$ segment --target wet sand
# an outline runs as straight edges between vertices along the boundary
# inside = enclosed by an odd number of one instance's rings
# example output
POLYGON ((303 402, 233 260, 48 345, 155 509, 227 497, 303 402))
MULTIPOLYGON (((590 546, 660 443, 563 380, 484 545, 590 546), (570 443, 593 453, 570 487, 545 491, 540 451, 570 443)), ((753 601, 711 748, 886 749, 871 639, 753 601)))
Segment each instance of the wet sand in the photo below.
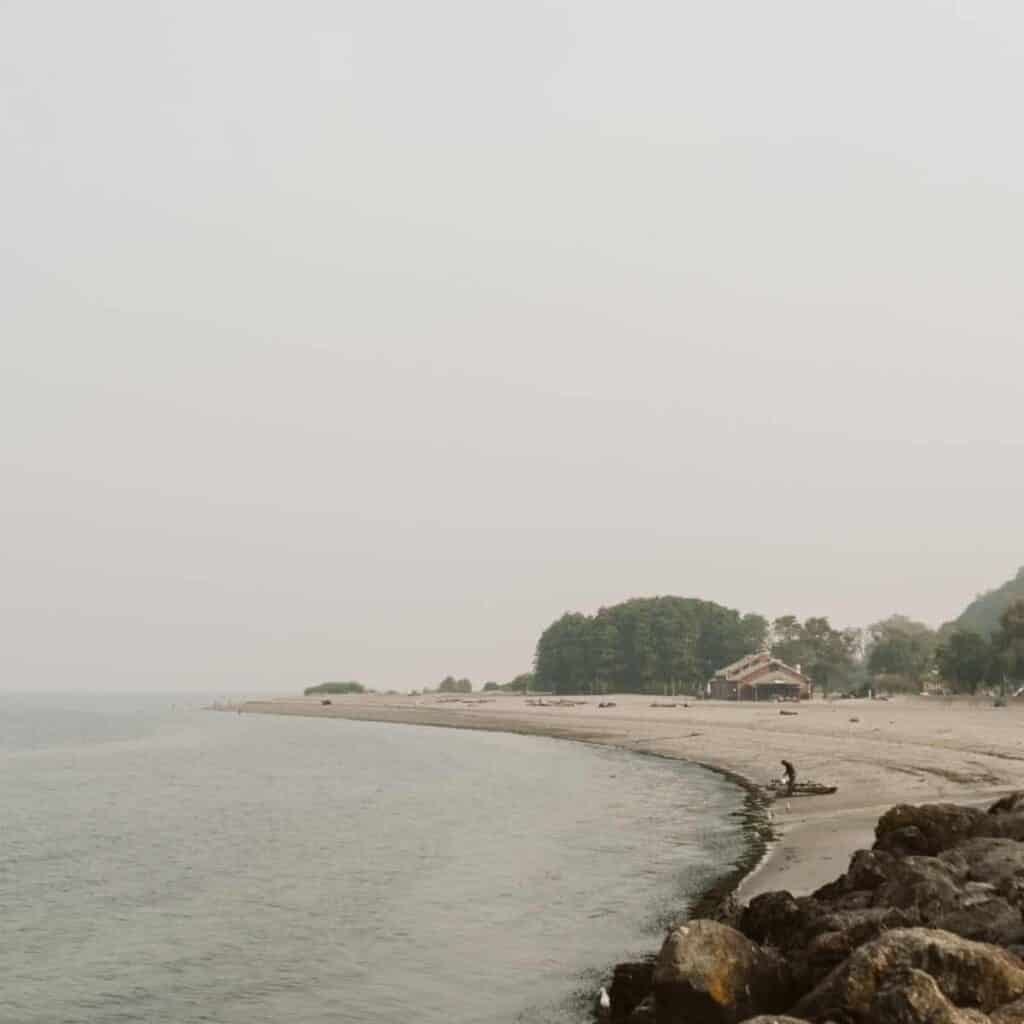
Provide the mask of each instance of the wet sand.
POLYGON ((629 696, 608 697, 616 707, 598 708, 599 698, 572 698, 583 703, 538 705, 518 696, 402 697, 332 695, 328 707, 317 698, 282 698, 230 706, 248 713, 290 714, 527 733, 592 742, 692 761, 737 774, 762 787, 780 774, 783 756, 796 764, 800 781, 815 781, 839 787, 835 795, 776 799, 771 809, 777 837, 763 863, 740 884, 738 896, 745 900, 762 891, 782 888, 806 894, 844 871, 852 851, 870 845, 877 816, 896 803, 985 801, 1024 785, 1024 704, 995 709, 990 700, 907 697, 884 701, 816 701, 799 704, 752 704, 629 696))

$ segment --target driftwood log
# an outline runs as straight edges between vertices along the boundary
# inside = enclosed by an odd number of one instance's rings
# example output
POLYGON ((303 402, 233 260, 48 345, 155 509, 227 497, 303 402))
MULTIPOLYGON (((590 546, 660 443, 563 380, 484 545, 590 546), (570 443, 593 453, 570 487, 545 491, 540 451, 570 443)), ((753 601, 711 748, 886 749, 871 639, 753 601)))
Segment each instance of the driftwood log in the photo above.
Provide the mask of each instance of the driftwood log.
POLYGON ((814 782, 795 782, 792 792, 787 794, 787 783, 774 779, 767 787, 773 794, 778 795, 806 796, 815 795, 830 795, 837 792, 838 787, 814 782))

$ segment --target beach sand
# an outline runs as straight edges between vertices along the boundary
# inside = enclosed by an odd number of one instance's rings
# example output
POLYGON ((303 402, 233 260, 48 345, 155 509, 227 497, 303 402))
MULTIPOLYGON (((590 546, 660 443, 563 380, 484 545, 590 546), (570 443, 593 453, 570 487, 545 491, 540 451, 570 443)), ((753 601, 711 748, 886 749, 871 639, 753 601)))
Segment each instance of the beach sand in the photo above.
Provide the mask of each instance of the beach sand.
POLYGON ((787 889, 796 894, 806 894, 845 871, 851 852, 871 845, 876 818, 894 804, 944 801, 966 803, 987 801, 1024 785, 1024 706, 993 708, 991 700, 902 697, 888 701, 842 700, 779 705, 658 698, 635 695, 575 699, 584 703, 536 705, 519 696, 467 695, 461 698, 433 694, 421 697, 332 695, 327 707, 316 697, 254 701, 230 706, 248 713, 292 714, 525 733, 579 740, 692 761, 737 774, 762 787, 781 773, 780 757, 795 762, 800 781, 815 781, 839 787, 835 795, 776 799, 771 809, 777 838, 763 862, 742 881, 737 894, 742 901, 771 889, 787 889), (614 701, 616 707, 598 708, 599 700, 614 701))

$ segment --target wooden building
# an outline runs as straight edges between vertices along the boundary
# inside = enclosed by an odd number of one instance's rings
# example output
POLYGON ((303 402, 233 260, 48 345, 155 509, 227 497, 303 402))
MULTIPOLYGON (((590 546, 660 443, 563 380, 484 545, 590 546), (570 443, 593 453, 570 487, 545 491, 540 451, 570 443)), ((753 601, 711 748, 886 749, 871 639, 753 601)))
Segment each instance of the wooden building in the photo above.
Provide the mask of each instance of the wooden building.
POLYGON ((774 657, 767 651, 745 657, 719 670, 707 685, 708 696, 714 699, 768 701, 777 699, 792 700, 808 700, 813 694, 813 682, 801 673, 799 665, 795 669, 774 657))

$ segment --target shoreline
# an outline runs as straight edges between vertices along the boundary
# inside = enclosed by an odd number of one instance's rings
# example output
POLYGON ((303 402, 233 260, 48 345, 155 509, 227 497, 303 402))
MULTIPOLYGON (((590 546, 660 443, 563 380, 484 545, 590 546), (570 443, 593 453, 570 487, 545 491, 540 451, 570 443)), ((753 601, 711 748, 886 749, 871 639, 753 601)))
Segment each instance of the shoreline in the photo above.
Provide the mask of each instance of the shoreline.
POLYGON ((609 746, 692 763, 723 775, 744 790, 749 852, 693 906, 693 916, 704 916, 731 899, 746 902, 761 893, 782 888, 803 896, 843 873, 854 850, 871 846, 878 817, 894 804, 933 802, 977 803, 1024 786, 1024 707, 993 709, 990 702, 961 699, 938 701, 912 697, 883 701, 804 702, 796 715, 779 716, 779 705, 677 700, 673 705, 642 695, 609 696, 615 707, 600 709, 597 698, 579 697, 565 703, 528 703, 522 696, 500 695, 428 696, 331 695, 329 706, 318 696, 249 701, 214 706, 223 711, 346 719, 539 735, 609 746), (773 798, 766 787, 783 755, 795 761, 801 779, 839 786, 836 795, 773 798))

